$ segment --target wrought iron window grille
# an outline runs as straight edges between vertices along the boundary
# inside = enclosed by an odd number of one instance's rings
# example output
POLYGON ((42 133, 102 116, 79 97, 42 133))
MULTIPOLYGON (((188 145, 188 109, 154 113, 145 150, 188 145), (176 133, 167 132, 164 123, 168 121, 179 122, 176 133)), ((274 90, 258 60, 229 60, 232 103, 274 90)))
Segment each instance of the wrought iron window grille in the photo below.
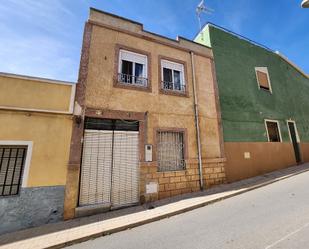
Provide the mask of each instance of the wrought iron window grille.
POLYGON ((158 171, 162 172, 163 171, 172 171, 185 170, 186 166, 184 156, 184 140, 182 132, 177 132, 159 131, 158 134, 158 171))
POLYGON ((21 185, 22 174, 25 162, 27 147, 0 146, 0 197, 5 196, 10 196, 19 194, 20 189, 21 185))
POLYGON ((118 82, 130 85, 133 85, 141 87, 147 87, 148 83, 148 79, 140 76, 128 75, 129 74, 118 73, 118 82))
POLYGON ((185 92, 186 90, 186 86, 183 84, 176 83, 172 82, 162 81, 162 89, 165 90, 174 91, 181 92, 185 92))

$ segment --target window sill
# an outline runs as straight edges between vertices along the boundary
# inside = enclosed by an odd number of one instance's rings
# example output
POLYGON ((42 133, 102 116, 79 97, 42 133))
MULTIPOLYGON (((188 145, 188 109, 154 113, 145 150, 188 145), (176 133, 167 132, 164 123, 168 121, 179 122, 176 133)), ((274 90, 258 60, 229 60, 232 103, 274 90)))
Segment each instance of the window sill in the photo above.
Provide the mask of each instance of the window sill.
POLYGON ((135 90, 147 92, 151 92, 152 91, 150 82, 148 80, 148 86, 144 87, 146 86, 140 86, 133 84, 124 83, 117 80, 114 80, 114 82, 113 86, 117 88, 127 89, 131 90, 135 90))
POLYGON ((169 90, 160 88, 159 93, 163 94, 176 96, 183 97, 189 97, 189 95, 188 91, 183 92, 179 91, 169 90))
POLYGON ((261 90, 267 92, 271 94, 272 94, 272 91, 269 89, 261 87, 258 88, 261 90))
POLYGON ((184 169, 170 170, 161 171, 157 171, 157 173, 171 173, 180 172, 184 172, 188 169, 185 168, 184 169))

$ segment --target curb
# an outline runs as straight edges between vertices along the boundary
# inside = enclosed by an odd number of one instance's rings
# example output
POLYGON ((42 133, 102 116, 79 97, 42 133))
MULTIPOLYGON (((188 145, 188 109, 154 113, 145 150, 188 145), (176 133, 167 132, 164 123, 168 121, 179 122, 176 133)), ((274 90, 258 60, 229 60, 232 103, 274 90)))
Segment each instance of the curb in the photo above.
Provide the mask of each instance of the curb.
MULTIPOLYGON (((98 232, 94 232, 93 234, 86 235, 82 237, 59 243, 45 247, 40 248, 50 248, 54 249, 57 248, 61 248, 93 239, 104 236, 112 234, 118 232, 133 228, 150 223, 156 221, 183 213, 212 204, 216 202, 236 196, 274 183, 303 173, 309 171, 309 168, 306 168, 297 172, 291 173, 282 177, 278 177, 250 187, 245 187, 239 190, 235 190, 231 193, 228 193, 224 196, 218 197, 211 200, 208 200, 182 208, 178 210, 173 211, 157 215, 157 216, 133 222, 129 222, 129 224, 121 225, 117 227, 98 232)), ((1 246, 0 247, 2 249, 16 248, 20 248, 22 241, 18 241, 12 243, 1 246)), ((39 236, 31 239, 38 239, 41 237, 39 236)), ((66 230, 63 230, 64 233, 66 230)), ((41 236, 47 236, 43 235, 41 236)))

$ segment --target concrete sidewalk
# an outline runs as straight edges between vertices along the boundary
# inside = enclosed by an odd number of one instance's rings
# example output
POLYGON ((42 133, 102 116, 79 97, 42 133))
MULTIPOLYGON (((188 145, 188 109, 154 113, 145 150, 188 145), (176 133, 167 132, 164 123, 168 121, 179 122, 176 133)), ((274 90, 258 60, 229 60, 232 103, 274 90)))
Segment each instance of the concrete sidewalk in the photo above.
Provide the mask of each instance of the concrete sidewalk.
POLYGON ((0 249, 9 248, 24 249, 29 248, 58 248, 78 242, 124 230, 184 212, 221 200, 252 190, 292 176, 309 170, 309 164, 302 164, 304 165, 295 166, 256 177, 229 184, 222 185, 200 192, 183 195, 163 200, 152 203, 151 206, 143 205, 92 216, 42 226, 0 236, 0 249))

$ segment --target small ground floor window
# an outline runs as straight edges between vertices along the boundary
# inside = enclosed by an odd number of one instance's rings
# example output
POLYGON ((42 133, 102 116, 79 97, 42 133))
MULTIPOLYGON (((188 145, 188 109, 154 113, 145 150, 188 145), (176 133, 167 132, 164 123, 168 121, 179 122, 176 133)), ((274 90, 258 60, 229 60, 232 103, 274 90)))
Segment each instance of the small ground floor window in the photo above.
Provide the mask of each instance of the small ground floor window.
POLYGON ((266 127, 267 131, 268 139, 269 142, 281 142, 281 137, 279 123, 278 121, 265 120, 266 127))
POLYGON ((27 148, 26 146, 0 146, 0 196, 18 195, 21 184, 22 173, 24 167, 27 148))
POLYGON ((158 131, 157 136, 157 155, 158 167, 158 171, 170 171, 183 170, 185 169, 184 150, 184 132, 164 131, 158 131))

